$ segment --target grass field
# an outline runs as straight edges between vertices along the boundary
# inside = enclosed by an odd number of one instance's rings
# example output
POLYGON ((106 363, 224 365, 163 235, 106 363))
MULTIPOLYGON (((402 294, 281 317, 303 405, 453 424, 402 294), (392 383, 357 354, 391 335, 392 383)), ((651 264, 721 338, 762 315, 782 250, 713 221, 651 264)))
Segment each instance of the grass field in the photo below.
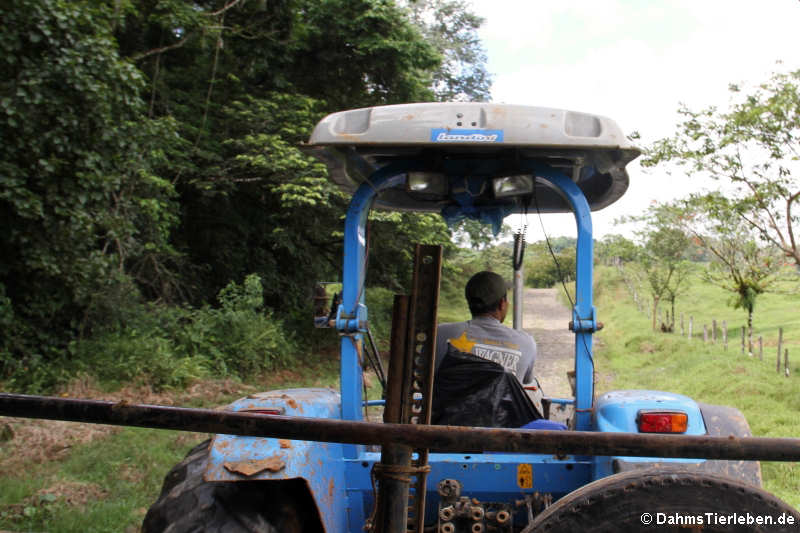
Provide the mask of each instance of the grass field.
MULTIPOLYGON (((676 316, 683 312, 687 328, 689 315, 694 316, 694 335, 691 341, 680 335, 680 325, 677 334, 652 332, 650 318, 637 309, 615 270, 602 269, 598 274, 597 304, 599 317, 606 327, 598 336, 599 348, 596 359, 600 390, 644 388, 682 393, 702 402, 732 406, 743 411, 755 436, 782 437, 800 437, 800 307, 797 295, 761 295, 757 301, 754 319, 754 338, 764 336, 764 360, 741 354, 739 328, 746 323, 746 313, 727 306, 729 295, 720 289, 693 279, 688 291, 678 302, 676 316), (703 323, 710 327, 712 319, 726 320, 732 334, 726 351, 721 342, 703 344, 703 323), (779 326, 784 328, 784 345, 790 351, 790 374, 788 378, 776 372, 776 346, 779 326)), ((795 507, 800 507, 800 465, 793 463, 762 463, 765 489, 777 495, 795 507)))

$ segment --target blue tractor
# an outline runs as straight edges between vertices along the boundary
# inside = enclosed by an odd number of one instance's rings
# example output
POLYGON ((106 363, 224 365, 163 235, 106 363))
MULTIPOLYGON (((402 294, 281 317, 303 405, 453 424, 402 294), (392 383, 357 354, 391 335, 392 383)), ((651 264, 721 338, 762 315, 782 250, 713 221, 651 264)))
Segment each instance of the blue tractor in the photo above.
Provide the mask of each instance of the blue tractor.
POLYGON ((413 532, 628 531, 658 527, 668 530, 778 530, 798 528, 800 513, 761 489, 760 465, 756 460, 717 460, 720 436, 734 443, 747 442, 751 432, 742 414, 734 408, 702 404, 682 395, 650 390, 615 391, 595 398, 592 335, 601 327, 592 299, 593 242, 591 212, 615 203, 628 189, 626 165, 640 154, 612 120, 600 116, 548 108, 482 103, 427 103, 364 108, 331 114, 318 123, 305 149, 328 164, 332 181, 353 196, 346 217, 341 301, 328 320, 341 336, 341 389, 282 389, 252 395, 230 404, 229 411, 307 424, 304 441, 288 430, 286 438, 219 434, 196 448, 167 475, 161 495, 146 515, 143 532, 242 531, 413 532), (366 223, 371 208, 441 213, 448 221, 468 217, 499 225, 506 216, 536 208, 541 213, 573 212, 577 226, 576 299, 569 327, 575 336, 574 398, 544 398, 545 405, 570 405, 573 413, 565 431, 430 426, 435 379, 433 360, 442 250, 431 246, 417 246, 412 294, 396 298, 383 425, 364 421, 364 360, 378 358, 368 334, 369 316, 365 301, 366 223), (678 437, 696 445, 691 453, 682 448, 678 437), (590 436, 593 446, 573 448, 590 436), (536 439, 552 443, 537 452, 536 439), (331 428, 346 428, 334 436, 331 428))

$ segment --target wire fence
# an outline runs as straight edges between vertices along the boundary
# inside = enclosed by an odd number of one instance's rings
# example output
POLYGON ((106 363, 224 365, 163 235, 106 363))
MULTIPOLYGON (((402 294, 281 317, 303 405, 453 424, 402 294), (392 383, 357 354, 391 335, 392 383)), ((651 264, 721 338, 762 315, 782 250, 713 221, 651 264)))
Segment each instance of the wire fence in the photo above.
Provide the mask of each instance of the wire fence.
MULTIPOLYGON (((663 312, 659 309, 657 319, 661 332, 678 334, 690 341, 702 339, 703 343, 721 343, 726 351, 729 349, 729 341, 732 333, 738 340, 738 349, 741 354, 756 357, 763 362, 765 355, 765 343, 763 335, 759 335, 755 340, 748 333, 748 327, 742 326, 729 330, 726 320, 713 319, 709 322, 702 322, 702 338, 698 330, 695 334, 695 321, 693 316, 685 317, 684 313, 680 313, 680 319, 677 324, 674 316, 670 318, 669 311, 663 312), (676 331, 679 324, 680 332, 676 331)), ((769 360, 774 352, 776 366, 776 372, 788 378, 790 376, 789 349, 784 344, 784 327, 779 327, 777 331, 777 348, 775 352, 768 350, 766 355, 769 360)), ((629 294, 640 313, 646 314, 648 318, 652 318, 652 310, 643 301, 638 292, 636 284, 627 277, 619 264, 618 270, 629 294)), ((767 345, 773 345, 768 340, 767 345)))

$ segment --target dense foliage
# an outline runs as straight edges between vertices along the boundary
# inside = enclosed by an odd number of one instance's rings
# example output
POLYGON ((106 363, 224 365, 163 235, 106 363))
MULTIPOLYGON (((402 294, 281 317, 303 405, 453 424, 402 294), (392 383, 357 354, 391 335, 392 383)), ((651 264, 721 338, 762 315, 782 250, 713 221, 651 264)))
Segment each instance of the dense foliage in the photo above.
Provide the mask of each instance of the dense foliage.
MULTIPOLYGON (((262 285, 263 306, 258 311, 282 317, 286 325, 271 332, 290 346, 291 330, 309 315, 311 289, 315 279, 337 279, 341 258, 341 228, 346 199, 328 183, 324 166, 301 153, 298 147, 317 120, 329 112, 345 108, 441 98, 485 99, 489 91, 484 56, 475 32, 481 22, 458 1, 432 1, 409 7, 387 0, 199 0, 75 0, 21 0, 0 6, 4 29, 0 38, 0 212, 5 230, 0 240, 0 380, 13 377, 16 383, 53 383, 59 376, 32 378, 40 363, 86 358, 88 341, 95 353, 123 350, 118 341, 97 344, 98 339, 131 339, 143 305, 155 306, 150 312, 188 314, 172 321, 183 336, 199 323, 194 314, 209 304, 224 309, 219 292, 253 273, 262 285)), ((450 243, 450 231, 438 218, 379 214, 371 222, 372 267, 369 282, 388 287, 402 286, 409 276, 408 254, 414 241, 450 243)), ((211 349, 202 355, 219 361, 211 349)), ((173 336, 152 331, 159 339, 173 336)))

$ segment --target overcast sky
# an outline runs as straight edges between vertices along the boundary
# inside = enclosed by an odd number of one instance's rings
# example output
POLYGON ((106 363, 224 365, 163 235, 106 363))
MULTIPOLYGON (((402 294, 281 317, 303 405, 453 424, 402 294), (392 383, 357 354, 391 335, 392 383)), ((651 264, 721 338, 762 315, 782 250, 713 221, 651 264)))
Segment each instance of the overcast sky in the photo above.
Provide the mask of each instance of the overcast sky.
MULTIPOLYGON (((472 0, 475 12, 487 19, 480 33, 488 54, 488 69, 493 75, 492 99, 496 102, 556 107, 604 115, 616 120, 627 134, 636 129, 646 142, 673 134, 680 102, 696 110, 713 104, 725 109, 729 101, 729 83, 761 83, 773 72, 800 69, 800 2, 796 0, 764 0, 759 2, 738 0, 472 0)), ((612 222, 622 214, 638 214, 653 200, 663 201, 686 195, 699 184, 679 175, 668 176, 648 169, 646 175, 636 162, 628 166, 631 182, 628 194, 614 205, 594 215, 595 236, 624 231, 612 222)), ((571 216, 542 216, 549 236, 576 234, 571 216)), ((529 216, 529 240, 539 240, 542 234, 536 216, 529 216)), ((506 221, 516 229, 518 221, 509 217, 506 221)))

